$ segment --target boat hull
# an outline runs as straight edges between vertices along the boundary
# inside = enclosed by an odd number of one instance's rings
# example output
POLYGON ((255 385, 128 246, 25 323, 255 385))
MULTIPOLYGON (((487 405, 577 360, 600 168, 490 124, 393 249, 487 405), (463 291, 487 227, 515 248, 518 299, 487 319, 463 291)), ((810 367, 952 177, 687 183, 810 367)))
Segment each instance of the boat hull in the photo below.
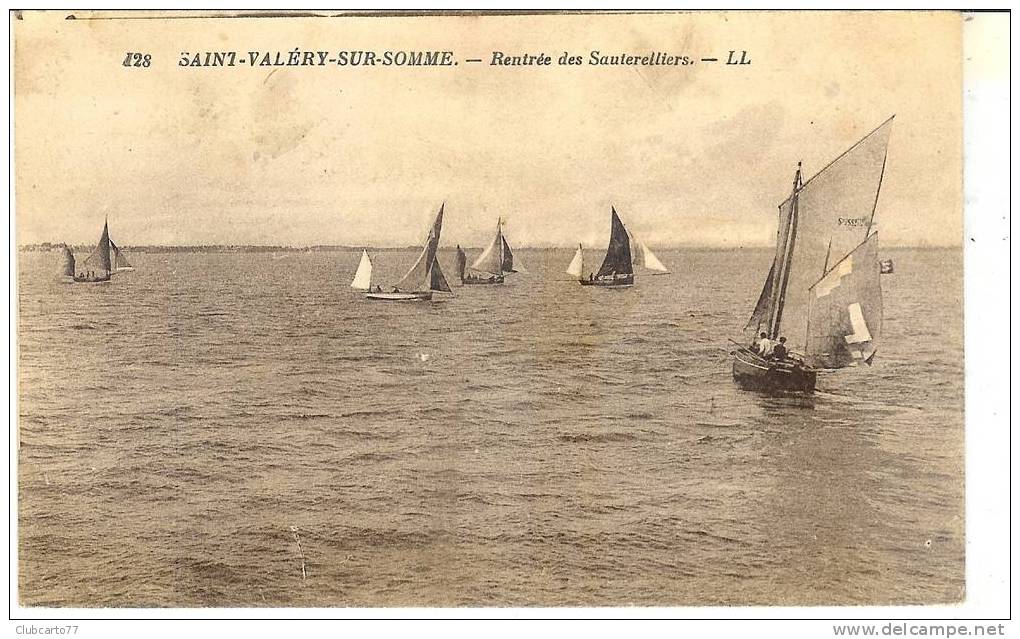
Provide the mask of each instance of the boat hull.
POLYGON ((763 358, 743 347, 734 353, 733 366, 733 379, 742 389, 769 392, 802 392, 809 393, 814 391, 817 373, 815 370, 796 360, 772 360, 763 358))
POLYGON ((634 285, 634 277, 632 274, 624 277, 600 279, 578 279, 579 283, 583 286, 591 286, 616 288, 629 287, 634 285))
MULTIPOLYGON (((107 283, 111 281, 111 276, 109 275, 99 277, 74 277, 72 281, 75 283, 107 283)), ((70 281, 67 283, 71 283, 70 281)))
POLYGON ((411 302, 422 301, 430 301, 433 295, 431 291, 426 292, 401 292, 379 293, 369 293, 365 294, 365 298, 370 300, 383 301, 411 302))
POLYGON ((504 283, 504 277, 500 276, 501 277, 483 278, 466 277, 462 279, 462 284, 467 285, 500 285, 504 283))

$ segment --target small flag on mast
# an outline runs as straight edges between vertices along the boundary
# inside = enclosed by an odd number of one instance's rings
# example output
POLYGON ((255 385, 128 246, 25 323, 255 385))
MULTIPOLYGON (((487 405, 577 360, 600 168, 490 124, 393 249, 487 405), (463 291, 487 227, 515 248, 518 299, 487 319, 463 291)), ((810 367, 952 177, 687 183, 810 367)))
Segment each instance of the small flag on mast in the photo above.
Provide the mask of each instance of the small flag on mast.
POLYGON ((890 274, 894 273, 894 265, 892 259, 884 259, 879 262, 880 266, 880 274, 890 274))

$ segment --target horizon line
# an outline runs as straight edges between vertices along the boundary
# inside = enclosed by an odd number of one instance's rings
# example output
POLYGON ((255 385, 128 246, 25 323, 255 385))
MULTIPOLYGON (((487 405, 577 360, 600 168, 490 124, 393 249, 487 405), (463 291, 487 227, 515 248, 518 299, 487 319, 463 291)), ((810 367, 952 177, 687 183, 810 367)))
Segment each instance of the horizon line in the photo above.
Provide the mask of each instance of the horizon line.
MULTIPOLYGON (((226 244, 222 243, 206 244, 144 244, 118 245, 121 249, 144 248, 262 248, 266 249, 299 250, 314 248, 345 249, 356 250, 367 249, 400 250, 421 248, 421 244, 397 245, 338 244, 307 244, 303 245, 291 244, 226 244)), ((654 246, 655 250, 704 249, 734 250, 739 249, 765 249, 774 248, 775 244, 749 244, 735 245, 693 243, 689 244, 666 244, 654 246)), ((964 242, 955 243, 897 243, 885 244, 883 248, 963 248, 964 242)), ((81 244, 62 242, 33 242, 16 245, 19 250, 32 247, 95 246, 94 242, 81 244)), ((577 243, 562 245, 557 244, 539 245, 519 245, 511 248, 515 250, 541 250, 574 249, 577 243)), ((484 249, 484 246, 471 246, 456 244, 441 244, 438 248, 454 248, 458 246, 467 249, 484 249)), ((589 249, 602 249, 601 244, 583 247, 589 249)))

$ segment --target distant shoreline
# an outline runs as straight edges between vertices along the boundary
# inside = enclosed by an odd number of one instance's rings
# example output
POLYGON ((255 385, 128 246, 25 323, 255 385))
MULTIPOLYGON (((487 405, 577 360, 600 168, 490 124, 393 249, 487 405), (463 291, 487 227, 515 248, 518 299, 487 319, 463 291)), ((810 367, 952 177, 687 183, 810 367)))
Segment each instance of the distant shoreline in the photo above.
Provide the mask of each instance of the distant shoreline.
MULTIPOLYGON (((142 253, 293 253, 320 252, 356 252, 364 249, 374 252, 403 252, 420 250, 421 246, 389 247, 331 245, 317 245, 301 247, 293 246, 249 245, 146 245, 130 246, 120 245, 125 252, 142 253)), ((693 251, 770 250, 774 247, 768 245, 754 246, 677 245, 677 246, 655 246, 658 251, 686 250, 693 251)), ((50 252, 62 250, 63 243, 44 243, 19 245, 18 252, 50 252)), ((963 250, 962 244, 955 245, 890 245, 882 249, 963 250)), ((513 250, 549 251, 575 249, 574 245, 568 246, 517 246, 513 250)), ((87 245, 69 245, 72 251, 79 252, 92 251, 96 244, 87 245)), ((472 247, 464 246, 463 249, 470 251, 481 250, 485 247, 472 247)), ((586 248, 592 250, 604 249, 604 247, 592 246, 586 248)), ((455 248, 451 246, 440 246, 441 250, 455 248)))

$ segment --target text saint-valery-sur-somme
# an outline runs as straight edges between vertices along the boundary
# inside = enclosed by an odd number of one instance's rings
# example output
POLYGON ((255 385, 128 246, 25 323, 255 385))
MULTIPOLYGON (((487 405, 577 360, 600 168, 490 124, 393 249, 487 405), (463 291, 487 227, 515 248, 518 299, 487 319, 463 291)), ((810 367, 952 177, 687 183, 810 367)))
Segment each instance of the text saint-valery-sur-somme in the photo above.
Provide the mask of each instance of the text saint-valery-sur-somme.
MULTIPOLYGON (((392 51, 350 50, 332 51, 295 49, 288 50, 266 51, 209 51, 197 52, 181 51, 177 63, 178 67, 231 67, 332 66, 372 67, 376 66, 421 67, 456 66, 458 61, 453 51, 392 51)), ((619 53, 607 54, 599 50, 592 50, 585 55, 566 52, 554 56, 546 53, 509 53, 502 51, 493 51, 485 58, 466 58, 467 62, 482 63, 491 66, 579 66, 687 66, 695 61, 689 56, 657 51, 639 54, 619 53)))

